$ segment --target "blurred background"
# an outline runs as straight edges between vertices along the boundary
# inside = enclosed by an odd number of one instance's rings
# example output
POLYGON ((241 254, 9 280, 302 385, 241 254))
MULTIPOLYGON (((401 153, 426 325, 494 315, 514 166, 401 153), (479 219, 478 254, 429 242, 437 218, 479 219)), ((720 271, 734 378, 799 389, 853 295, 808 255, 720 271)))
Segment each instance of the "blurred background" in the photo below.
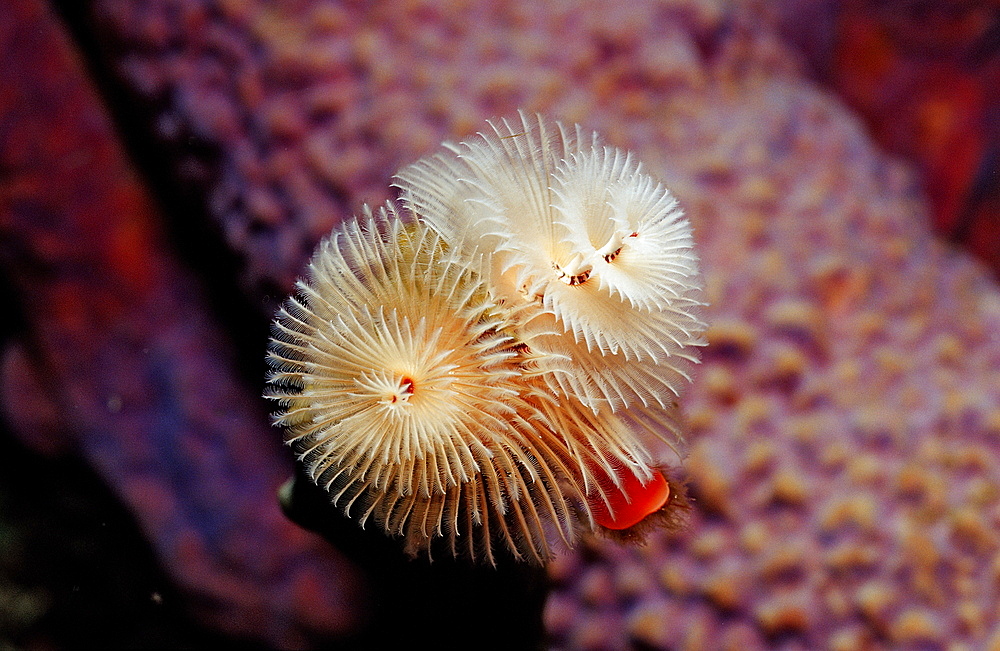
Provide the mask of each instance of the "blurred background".
POLYGON ((234 0, 7 0, 0 14, 0 301, 0 648, 257 646, 371 648, 388 633, 469 649, 505 629, 533 626, 528 615, 507 612, 529 585, 548 587, 538 644, 557 649, 1000 649, 1000 10, 995 3, 952 0, 677 0, 614 2, 234 0), (692 222, 706 280, 710 344, 683 404, 689 434, 686 476, 695 501, 687 531, 654 534, 643 548, 589 540, 536 575, 502 567, 492 578, 406 563, 392 546, 336 529, 324 540, 285 519, 274 494, 295 469, 262 399, 268 324, 319 239, 363 206, 390 198, 394 170, 521 108, 598 131, 610 145, 631 149, 679 198, 692 222), (449 595, 482 612, 470 620, 449 595))

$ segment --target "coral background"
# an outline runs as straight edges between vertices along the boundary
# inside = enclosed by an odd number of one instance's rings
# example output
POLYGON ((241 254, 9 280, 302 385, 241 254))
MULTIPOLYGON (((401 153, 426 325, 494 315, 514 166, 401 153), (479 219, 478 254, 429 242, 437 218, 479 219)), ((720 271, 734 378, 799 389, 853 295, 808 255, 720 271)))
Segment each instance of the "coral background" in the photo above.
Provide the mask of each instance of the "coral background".
MULTIPOLYGON (((0 644, 23 646, 331 645, 369 640, 392 625, 381 590, 397 585, 404 601, 438 603, 397 560, 380 573, 347 543, 331 545, 282 517, 274 492, 294 470, 261 401, 268 320, 320 237, 362 205, 387 199, 396 168, 481 127, 484 119, 525 108, 598 130, 610 144, 631 149, 678 194, 694 225, 706 278, 710 346, 684 404, 690 430, 687 474, 695 501, 689 528, 633 549, 593 540, 548 567, 551 594, 545 609, 546 643, 554 648, 1000 648, 1000 226, 999 12, 986 3, 678 0, 627 3, 242 1, 232 0, 8 0, 0 19, 0 295, 4 298, 0 480, 0 644)), ((443 607, 423 627, 457 646, 474 627, 443 607)), ((476 604, 476 583, 456 584, 476 604)))

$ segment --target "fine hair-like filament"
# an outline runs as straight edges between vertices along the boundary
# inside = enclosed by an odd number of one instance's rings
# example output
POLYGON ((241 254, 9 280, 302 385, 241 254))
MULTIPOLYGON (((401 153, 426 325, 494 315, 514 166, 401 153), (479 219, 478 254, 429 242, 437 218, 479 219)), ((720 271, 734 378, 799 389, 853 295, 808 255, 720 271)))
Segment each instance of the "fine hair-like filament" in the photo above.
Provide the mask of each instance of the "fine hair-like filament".
POLYGON ((481 258, 481 271, 497 297, 507 303, 525 306, 526 331, 540 324, 557 335, 536 339, 537 351, 549 354, 554 376, 547 379, 551 388, 571 392, 595 409, 607 404, 615 409, 636 404, 669 404, 678 394, 695 359, 692 348, 702 345, 701 289, 690 226, 670 192, 643 172, 631 154, 601 145, 596 134, 586 137, 578 126, 573 129, 522 114, 519 123, 490 123, 490 130, 403 169, 396 177, 403 201, 431 225, 464 248, 487 245, 494 253, 481 258))
POLYGON ((321 245, 297 294, 278 312, 271 348, 270 394, 283 408, 276 417, 314 480, 329 491, 334 502, 363 525, 373 519, 388 532, 403 536, 412 551, 424 550, 432 537, 445 537, 452 550, 493 559, 493 545, 500 540, 513 554, 540 560, 549 554, 547 527, 552 524, 567 543, 574 537, 573 520, 583 498, 565 441, 548 427, 535 402, 524 399, 518 380, 525 357, 504 327, 503 308, 494 302, 469 264, 455 258, 437 233, 419 222, 404 224, 394 212, 385 209, 361 222, 352 222, 321 245))
POLYGON ((273 325, 268 396, 280 406, 274 417, 311 477, 348 516, 402 538, 409 552, 428 552, 438 543, 451 553, 493 562, 501 550, 536 563, 550 557, 555 544, 572 545, 579 532, 632 528, 641 516, 652 522, 677 522, 670 505, 685 503, 676 486, 655 513, 614 521, 615 510, 641 487, 663 486, 668 470, 684 458, 677 402, 703 340, 701 283, 690 226, 671 193, 644 170, 630 153, 603 145, 596 135, 521 113, 518 120, 491 122, 484 133, 407 166, 395 177, 404 211, 390 204, 343 225, 320 244, 296 293, 279 311, 273 325))

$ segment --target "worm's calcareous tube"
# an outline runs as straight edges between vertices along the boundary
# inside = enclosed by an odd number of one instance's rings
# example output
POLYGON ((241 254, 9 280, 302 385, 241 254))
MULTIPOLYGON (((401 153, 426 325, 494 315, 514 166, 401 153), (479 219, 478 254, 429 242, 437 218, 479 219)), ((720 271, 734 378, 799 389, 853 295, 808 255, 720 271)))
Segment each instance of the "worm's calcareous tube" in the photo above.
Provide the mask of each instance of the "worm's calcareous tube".
POLYGON ((345 224, 320 244, 295 295, 277 314, 271 346, 268 396, 280 405, 275 417, 310 475, 349 516, 401 537, 413 554, 440 546, 454 554, 492 562, 500 551, 539 563, 586 531, 627 540, 657 524, 672 524, 685 503, 682 487, 670 478, 683 457, 676 403, 702 341, 700 278, 689 225, 673 196, 627 153, 601 144, 596 136, 521 114, 519 121, 492 123, 485 133, 404 168, 397 176, 401 206, 388 205, 345 224))

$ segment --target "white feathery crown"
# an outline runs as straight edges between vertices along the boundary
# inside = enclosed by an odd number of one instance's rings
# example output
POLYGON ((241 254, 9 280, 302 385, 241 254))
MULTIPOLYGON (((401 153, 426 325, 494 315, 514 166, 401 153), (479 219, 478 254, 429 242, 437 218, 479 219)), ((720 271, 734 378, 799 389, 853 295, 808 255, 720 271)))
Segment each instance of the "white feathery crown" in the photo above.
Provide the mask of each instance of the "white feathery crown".
POLYGON ((519 125, 490 123, 492 131, 403 169, 397 176, 403 202, 431 226, 471 252, 486 243, 492 250, 481 271, 499 298, 509 303, 534 305, 528 313, 556 335, 540 338, 538 351, 551 353, 549 383, 554 390, 567 388, 595 409, 605 402, 615 409, 637 403, 666 405, 673 401, 684 383, 705 326, 697 315, 703 302, 690 225, 667 189, 643 172, 631 154, 601 145, 596 135, 584 139, 581 129, 550 128, 539 116, 533 120, 522 113, 519 125))
POLYGON ((410 551, 430 550, 433 539, 442 538, 453 553, 493 562, 497 545, 520 557, 540 562, 550 555, 553 537, 570 545, 581 530, 608 532, 596 514, 622 509, 632 496, 620 492, 628 473, 644 484, 682 459, 676 403, 702 340, 700 280, 690 226, 670 192, 642 170, 630 153, 602 145, 596 136, 521 114, 519 122, 490 123, 490 131, 403 168, 396 177, 404 210, 389 205, 342 226, 319 246, 297 291, 276 316, 270 350, 269 396, 281 406, 275 417, 310 474, 347 514, 403 537, 410 551))

